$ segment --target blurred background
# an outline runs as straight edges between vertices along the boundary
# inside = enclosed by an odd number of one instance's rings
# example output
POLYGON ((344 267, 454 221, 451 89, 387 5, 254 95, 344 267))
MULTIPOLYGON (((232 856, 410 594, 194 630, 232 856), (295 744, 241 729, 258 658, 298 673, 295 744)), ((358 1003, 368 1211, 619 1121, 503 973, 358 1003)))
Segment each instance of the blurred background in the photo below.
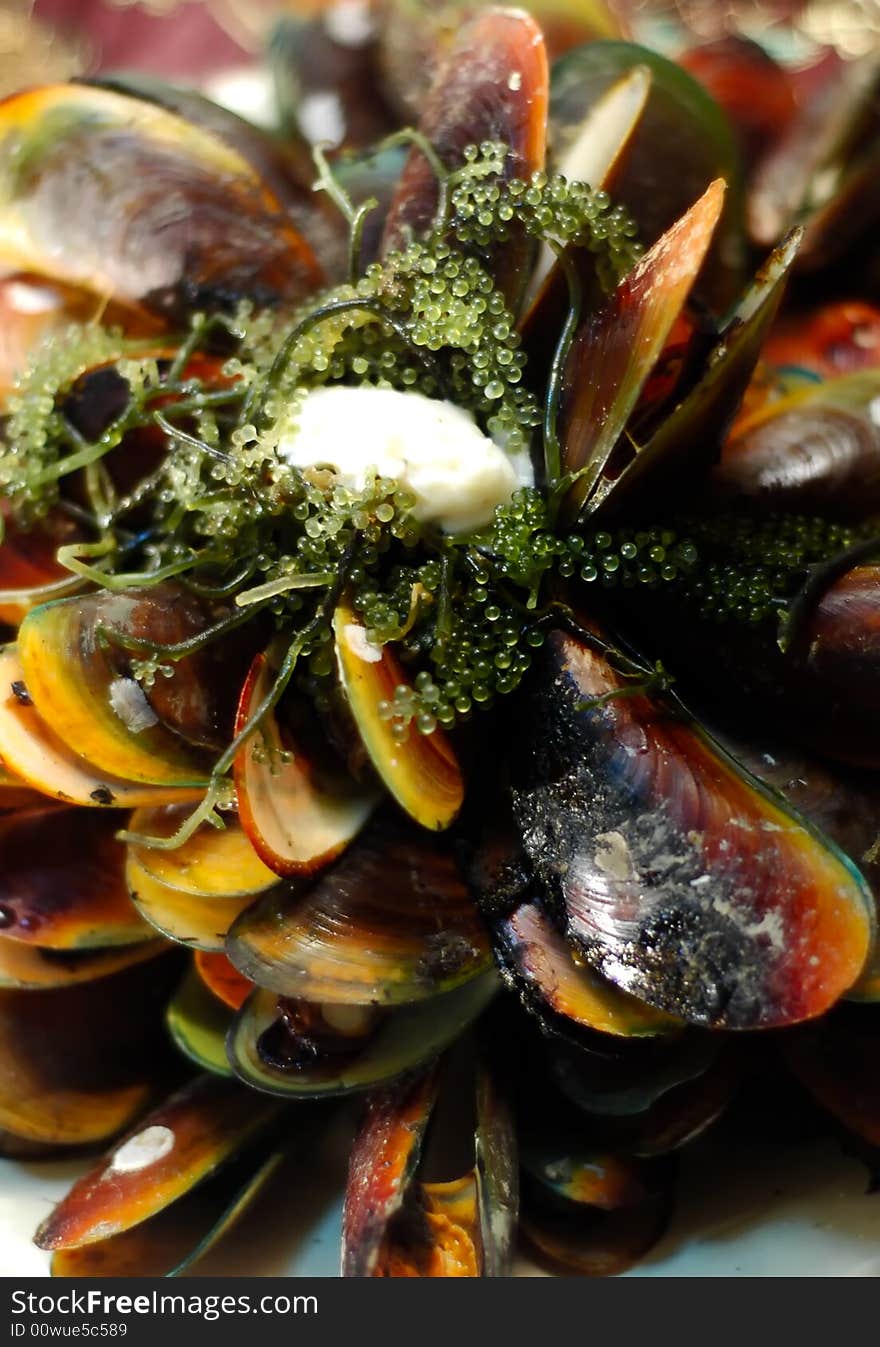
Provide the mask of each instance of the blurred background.
MULTIPOLYGON (((404 16, 418 3, 442 13, 476 7, 459 0, 287 0, 286 4, 273 0, 0 0, 0 94, 32 83, 79 74, 131 68, 217 89, 234 104, 244 99, 255 113, 270 117, 273 109, 265 105, 266 92, 248 81, 280 26, 298 30, 312 63, 326 61, 328 43, 355 68, 351 53, 371 42, 376 11, 390 5, 404 16)), ((830 50, 843 59, 860 56, 877 46, 880 29, 880 0, 538 0, 529 7, 548 23, 558 51, 589 36, 635 36, 676 55, 686 47, 721 41, 732 32, 756 41, 785 62, 808 69, 830 50)))

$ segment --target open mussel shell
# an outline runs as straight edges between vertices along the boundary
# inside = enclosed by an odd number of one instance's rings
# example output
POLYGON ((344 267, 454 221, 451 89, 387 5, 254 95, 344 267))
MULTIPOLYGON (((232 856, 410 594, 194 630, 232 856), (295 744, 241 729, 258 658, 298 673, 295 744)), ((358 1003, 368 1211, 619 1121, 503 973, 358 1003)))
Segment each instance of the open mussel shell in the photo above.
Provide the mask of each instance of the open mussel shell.
POLYGON ((49 805, 43 808, 19 811, 0 820, 0 851, 4 857, 0 877, 0 937, 53 950, 76 950, 133 944, 154 938, 155 932, 143 922, 129 900, 125 882, 125 848, 114 836, 121 824, 118 816, 100 811, 80 815, 76 810, 49 805))
MULTIPOLYGON (((276 875, 306 875, 319 869, 340 854, 362 828, 373 809, 377 792, 372 787, 358 785, 339 763, 336 771, 323 769, 320 749, 328 757, 325 743, 308 752, 281 723, 276 712, 263 715, 259 727, 243 745, 235 760, 234 773, 241 824, 256 853, 276 875)), ((260 654, 254 661, 241 694, 235 732, 240 735, 271 690, 273 674, 269 660, 260 654)))
POLYGON ((392 704, 397 687, 409 685, 409 679, 389 646, 377 647, 368 642, 366 629, 346 600, 337 605, 333 620, 339 677, 351 715, 377 775, 403 810, 420 825, 435 832, 448 828, 459 812, 464 796, 463 775, 450 739, 439 726, 425 735, 411 725, 404 737, 398 737, 392 718, 383 718, 383 704, 392 704))
POLYGON ((233 1070, 244 1082, 260 1090, 292 1098, 317 1098, 363 1091, 395 1079, 431 1061, 485 1010, 498 988, 494 973, 485 973, 444 995, 388 1010, 372 1007, 280 1001, 275 993, 257 989, 238 1014, 230 1030, 227 1047, 233 1070))
POLYGON ((569 512, 589 504, 648 379, 679 316, 705 256, 722 209, 725 186, 717 179, 638 263, 601 307, 588 315, 577 330, 564 371, 559 424, 563 471, 580 474, 569 495, 569 512))
MULTIPOLYGON (((459 167, 466 145, 501 140, 510 150, 505 172, 512 177, 528 179, 544 167, 548 84, 547 58, 541 29, 533 18, 521 10, 489 8, 462 25, 455 34, 438 69, 436 81, 421 110, 420 128, 446 167, 459 167)), ((440 195, 433 170, 420 150, 414 148, 407 162, 386 222, 383 243, 385 252, 403 246, 410 232, 417 237, 432 225, 440 195)), ((532 250, 526 239, 513 234, 498 259, 498 282, 513 309, 517 307, 527 280, 528 261, 532 250)))
POLYGON ((161 1007, 180 971, 176 959, 149 961, 109 976, 101 976, 81 985, 38 991, 1 990, 0 997, 0 1128, 26 1140, 54 1146, 79 1146, 102 1141, 127 1127, 148 1104, 156 1084, 168 1070, 172 1056, 161 1022, 161 1007))
POLYGON ((602 977, 649 1004, 689 1022, 715 1028, 750 1029, 777 1027, 822 1014, 854 984, 864 967, 874 939, 874 902, 862 875, 837 849, 728 758, 671 699, 634 692, 614 669, 592 635, 577 636, 557 631, 545 642, 514 756, 513 808, 537 878, 564 913, 567 936, 602 977))
POLYGON ((51 1272, 52 1277, 175 1277, 192 1267, 233 1227, 276 1174, 284 1154, 269 1145, 257 1143, 156 1215, 115 1236, 72 1248, 59 1249, 52 1255, 51 1272))
POLYGON ((587 113, 620 77, 641 66, 650 72, 651 85, 644 112, 614 172, 613 182, 609 187, 615 200, 630 209, 639 227, 639 235, 647 246, 653 245, 706 190, 711 181, 721 178, 729 185, 719 228, 697 290, 719 315, 727 310, 742 286, 745 260, 742 215, 741 171, 737 146, 726 118, 711 96, 684 70, 653 51, 628 43, 594 42, 571 51, 554 64, 551 76, 550 115, 550 143, 555 160, 563 162, 573 140, 578 136, 587 113))
POLYGON ((27 690, 20 660, 14 645, 0 649, 0 754, 7 769, 39 795, 62 803, 100 809, 133 807, 199 798, 202 792, 197 788, 132 783, 96 769, 82 759, 72 746, 68 746, 37 712, 27 690))
POLYGON ((528 900, 500 919, 493 925, 493 939, 500 966, 527 1006, 554 1032, 575 1034, 581 1031, 611 1035, 624 1039, 649 1037, 672 1032, 681 1027, 681 1022, 632 997, 601 977, 587 963, 576 961, 572 950, 538 900, 528 900))
POLYGON ((230 684, 235 682, 237 660, 227 651, 228 668, 224 673, 211 647, 176 661, 168 678, 159 673, 147 689, 133 677, 127 642, 155 647, 183 642, 202 634, 217 619, 205 605, 175 586, 165 584, 121 594, 97 594, 44 605, 28 614, 19 631, 18 650, 26 690, 39 714, 90 767, 136 783, 189 786, 204 782, 209 772, 205 746, 227 741, 234 707, 230 684))
POLYGON ((106 1155, 95 1169, 80 1179, 39 1228, 34 1240, 41 1248, 51 1250, 75 1248, 116 1236, 159 1213, 190 1191, 279 1118, 279 1106, 273 1101, 255 1096, 234 1083, 207 1074, 197 1077, 144 1118, 106 1155))
POLYGON ((262 987, 283 995, 324 1003, 393 1006, 424 1000, 449 991, 485 971, 491 962, 487 936, 458 872, 448 846, 388 816, 374 823, 348 852, 308 888, 280 888, 246 911, 228 934, 227 952, 237 968, 262 987))
POLYGON ((726 318, 694 384, 677 404, 667 410, 652 428, 634 426, 609 464, 610 471, 598 484, 592 502, 597 510, 604 502, 612 512, 650 498, 655 509, 659 493, 693 490, 702 480, 706 471, 721 455, 723 440, 759 360, 766 335, 777 313, 800 242, 801 232, 795 229, 768 258, 740 300, 726 318))
POLYGON ((880 368, 863 370, 819 383, 812 383, 758 408, 754 413, 738 421, 735 432, 725 445, 722 459, 711 480, 714 490, 727 500, 747 502, 754 509, 811 514, 816 512, 840 519, 865 518, 880 509, 880 432, 876 412, 880 388, 880 368))
POLYGON ((225 1047, 226 1038, 232 1018, 232 1011, 218 999, 206 985, 195 966, 191 965, 167 1007, 165 1018, 168 1031, 176 1047, 200 1069, 222 1076, 232 1077, 225 1047))
POLYGON ((6 152, 7 168, 0 191, 0 258, 8 268, 30 271, 174 318, 201 305, 227 306, 247 297, 259 303, 296 302, 319 283, 321 275, 313 254, 271 190, 238 151, 212 133, 152 103, 109 90, 81 85, 54 85, 16 95, 0 105, 0 146, 6 152))
POLYGON ((462 1052, 419 1079, 380 1091, 370 1098, 351 1154, 343 1223, 342 1275, 352 1277, 465 1277, 510 1275, 518 1202, 518 1181, 515 1138, 506 1102, 484 1066, 464 1059, 462 1052))
MULTIPOLYGON (((589 110, 583 122, 554 168, 568 179, 587 183, 597 191, 609 185, 643 113, 650 89, 650 73, 646 67, 637 66, 618 79, 589 110)), ((548 373, 554 339, 562 329, 569 305, 569 288, 564 269, 549 246, 544 244, 540 248, 526 291, 524 310, 520 323, 530 364, 538 372, 548 373)), ((592 253, 583 248, 571 248, 568 256, 577 273, 583 306, 601 303, 601 296, 592 253)))

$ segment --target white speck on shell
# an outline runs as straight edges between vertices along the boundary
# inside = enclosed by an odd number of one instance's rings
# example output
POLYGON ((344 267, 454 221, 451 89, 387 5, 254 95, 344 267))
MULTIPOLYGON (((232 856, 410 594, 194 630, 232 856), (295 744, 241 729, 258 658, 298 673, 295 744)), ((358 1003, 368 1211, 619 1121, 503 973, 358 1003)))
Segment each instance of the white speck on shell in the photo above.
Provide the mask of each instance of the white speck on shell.
POLYGON ((625 837, 618 830, 598 835, 596 839, 596 849, 593 861, 599 870, 615 881, 624 882, 633 877, 633 868, 631 854, 625 837))
POLYGON ((132 734, 137 734, 157 724, 159 719, 149 702, 141 686, 132 678, 120 677, 113 680, 108 691, 110 703, 114 712, 132 734))
POLYGON ((364 628, 354 623, 349 623, 344 627, 343 634, 347 645, 357 657, 364 661, 371 663, 379 662, 382 657, 382 649, 370 641, 364 628))
POLYGON ((153 1165, 170 1153, 175 1144, 175 1133, 165 1125, 151 1125, 122 1143, 113 1156, 110 1168, 115 1173, 134 1173, 153 1165))

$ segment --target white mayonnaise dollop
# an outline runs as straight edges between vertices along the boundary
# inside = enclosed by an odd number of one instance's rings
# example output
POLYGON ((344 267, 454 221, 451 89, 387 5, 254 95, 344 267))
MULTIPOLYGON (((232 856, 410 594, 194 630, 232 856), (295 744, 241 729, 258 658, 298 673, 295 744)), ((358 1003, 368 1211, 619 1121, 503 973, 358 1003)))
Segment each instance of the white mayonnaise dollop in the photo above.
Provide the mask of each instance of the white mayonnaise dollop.
POLYGON ((528 454, 510 454, 482 433, 469 413, 448 402, 431 399, 418 393, 371 387, 332 386, 309 391, 296 406, 296 425, 279 443, 280 456, 295 466, 331 469, 343 484, 359 491, 373 474, 394 479, 415 497, 414 517, 423 522, 433 522, 448 533, 469 532, 489 524, 496 506, 507 503, 518 488, 535 484, 528 454))

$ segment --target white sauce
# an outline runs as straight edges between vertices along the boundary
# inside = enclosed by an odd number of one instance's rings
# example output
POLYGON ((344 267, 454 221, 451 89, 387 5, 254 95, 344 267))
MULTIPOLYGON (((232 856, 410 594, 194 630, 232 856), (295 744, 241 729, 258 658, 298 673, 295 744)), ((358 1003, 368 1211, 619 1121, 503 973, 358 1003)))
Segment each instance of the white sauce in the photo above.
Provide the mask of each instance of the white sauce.
POLYGON ((280 441, 279 452, 286 461, 301 468, 324 467, 333 471, 344 485, 361 491, 373 475, 395 479, 417 499, 412 515, 422 522, 432 522, 448 533, 470 532, 490 524, 496 506, 508 503, 517 488, 535 484, 528 454, 510 454, 482 433, 469 413, 451 403, 427 398, 423 394, 370 387, 337 386, 308 391, 296 408, 296 426, 280 441))

